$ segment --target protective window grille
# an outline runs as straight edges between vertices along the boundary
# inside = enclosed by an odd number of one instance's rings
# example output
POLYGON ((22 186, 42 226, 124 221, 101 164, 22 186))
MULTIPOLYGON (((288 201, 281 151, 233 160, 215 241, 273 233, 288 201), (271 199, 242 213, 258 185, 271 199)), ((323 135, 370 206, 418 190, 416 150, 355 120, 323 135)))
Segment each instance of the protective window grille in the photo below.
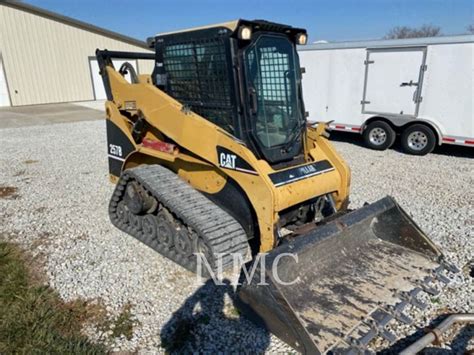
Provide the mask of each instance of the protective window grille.
POLYGON ((261 59, 259 62, 260 81, 259 86, 259 91, 261 95, 260 99, 265 101, 267 105, 271 103, 276 106, 284 107, 286 110, 288 115, 292 115, 292 107, 290 98, 292 98, 293 93, 291 92, 292 86, 288 81, 288 77, 291 69, 290 67, 289 56, 287 53, 278 52, 276 47, 261 47, 259 50, 261 54, 261 59))
POLYGON ((264 146, 271 147, 286 143, 293 138, 293 131, 297 126, 299 116, 297 102, 294 51, 290 43, 285 39, 270 37, 262 37, 256 44, 247 51, 246 56, 247 74, 250 83, 256 91, 257 99, 257 109, 255 126, 257 137, 264 146))
POLYGON ((189 106, 191 110, 232 133, 234 112, 231 96, 229 75, 224 41, 219 38, 170 44, 165 47, 163 54, 163 59, 165 70, 168 76, 168 84, 167 89, 170 95, 185 105, 189 106))

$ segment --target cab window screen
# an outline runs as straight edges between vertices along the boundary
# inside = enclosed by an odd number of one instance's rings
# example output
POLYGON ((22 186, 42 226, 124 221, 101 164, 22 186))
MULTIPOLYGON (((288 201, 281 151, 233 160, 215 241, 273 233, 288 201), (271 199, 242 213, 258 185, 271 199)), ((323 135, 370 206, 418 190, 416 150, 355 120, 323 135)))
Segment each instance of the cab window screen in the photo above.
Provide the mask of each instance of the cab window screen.
POLYGON ((165 45, 163 52, 163 63, 167 77, 167 92, 183 104, 188 106, 193 111, 229 132, 233 134, 234 109, 231 97, 230 87, 229 72, 226 55, 226 47, 223 39, 218 38, 169 44, 165 45))
POLYGON ((287 143, 295 137, 296 130, 299 129, 300 115, 297 96, 297 78, 295 68, 295 52, 292 44, 286 38, 263 35, 255 43, 246 50, 245 55, 247 78, 251 90, 255 90, 257 97, 257 111, 255 117, 255 132, 260 142, 266 147, 272 147, 287 143))

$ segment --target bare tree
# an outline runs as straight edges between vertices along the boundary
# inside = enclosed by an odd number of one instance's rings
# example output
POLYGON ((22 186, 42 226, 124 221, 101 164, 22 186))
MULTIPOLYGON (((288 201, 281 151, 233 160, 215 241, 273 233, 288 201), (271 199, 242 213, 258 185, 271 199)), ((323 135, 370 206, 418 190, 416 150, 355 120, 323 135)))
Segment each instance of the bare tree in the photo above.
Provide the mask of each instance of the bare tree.
POLYGON ((474 34, 474 24, 469 25, 467 28, 466 28, 469 33, 474 34))
POLYGON ((415 38, 424 37, 433 37, 441 35, 441 28, 437 26, 429 25, 425 24, 418 28, 416 28, 405 26, 399 26, 395 27, 388 31, 388 32, 384 38, 387 39, 415 38))

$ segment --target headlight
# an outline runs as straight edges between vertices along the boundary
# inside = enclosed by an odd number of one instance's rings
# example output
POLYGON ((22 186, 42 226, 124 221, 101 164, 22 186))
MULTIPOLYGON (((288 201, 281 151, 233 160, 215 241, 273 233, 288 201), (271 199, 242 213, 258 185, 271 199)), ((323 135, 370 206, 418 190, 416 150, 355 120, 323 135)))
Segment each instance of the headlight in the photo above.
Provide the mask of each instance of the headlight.
POLYGON ((301 45, 305 45, 307 42, 307 35, 304 33, 299 33, 297 36, 297 44, 301 45))
POLYGON ((239 38, 243 40, 250 40, 251 38, 252 33, 252 29, 250 27, 246 26, 241 26, 239 30, 239 38))

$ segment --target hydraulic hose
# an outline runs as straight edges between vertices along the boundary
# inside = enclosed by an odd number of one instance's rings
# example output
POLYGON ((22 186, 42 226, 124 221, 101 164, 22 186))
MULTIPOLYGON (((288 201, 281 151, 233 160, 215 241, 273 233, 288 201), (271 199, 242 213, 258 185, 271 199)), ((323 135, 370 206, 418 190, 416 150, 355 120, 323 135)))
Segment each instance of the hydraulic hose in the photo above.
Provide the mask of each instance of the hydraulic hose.
POLYGON ((137 74, 134 67, 128 62, 124 62, 121 66, 119 70, 119 73, 124 77, 127 72, 130 73, 131 81, 132 84, 138 83, 139 82, 137 74))

